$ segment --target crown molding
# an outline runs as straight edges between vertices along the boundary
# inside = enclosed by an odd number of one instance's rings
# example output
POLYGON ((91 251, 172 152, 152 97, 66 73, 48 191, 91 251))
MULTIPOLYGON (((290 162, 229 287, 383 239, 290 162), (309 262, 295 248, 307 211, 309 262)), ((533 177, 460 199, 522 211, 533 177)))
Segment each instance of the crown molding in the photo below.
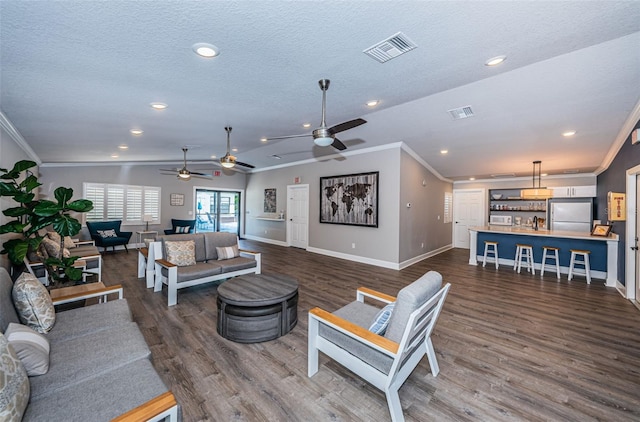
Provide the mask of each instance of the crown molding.
POLYGON ((0 110, 0 126, 19 147, 27 154, 29 158, 36 162, 40 166, 43 162, 31 148, 26 141, 4 113, 0 110))
POLYGON ((628 138, 640 119, 640 100, 639 100, 629 115, 608 152, 599 168, 595 170, 595 174, 598 175, 607 170, 628 138))
POLYGON ((424 167, 442 181, 450 183, 453 183, 453 180, 444 177, 431 166, 414 151, 405 143, 401 141, 401 148, 410 155, 424 167))

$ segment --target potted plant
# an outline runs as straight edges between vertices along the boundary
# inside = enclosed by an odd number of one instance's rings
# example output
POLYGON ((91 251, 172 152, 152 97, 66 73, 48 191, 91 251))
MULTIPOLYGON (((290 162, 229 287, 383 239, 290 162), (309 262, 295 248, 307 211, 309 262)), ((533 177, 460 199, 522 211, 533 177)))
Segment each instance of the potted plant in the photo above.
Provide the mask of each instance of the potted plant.
POLYGON ((11 198, 19 205, 3 210, 4 215, 13 219, 0 227, 0 234, 13 233, 21 234, 22 238, 14 238, 4 242, 1 254, 7 254, 11 262, 20 266, 29 251, 37 251, 43 238, 39 231, 50 226, 60 235, 60 246, 58 256, 51 256, 43 261, 52 282, 56 282, 61 279, 77 281, 82 278, 82 270, 73 266, 78 257, 64 257, 64 236, 75 236, 81 231, 81 223, 69 213, 74 212, 84 213, 93 209, 93 202, 84 199, 72 200, 73 189, 61 187, 54 190, 54 201, 45 199, 41 200, 36 199, 36 190, 41 184, 36 176, 29 170, 37 165, 34 161, 23 160, 16 163, 10 171, 0 168, 0 196, 11 198))

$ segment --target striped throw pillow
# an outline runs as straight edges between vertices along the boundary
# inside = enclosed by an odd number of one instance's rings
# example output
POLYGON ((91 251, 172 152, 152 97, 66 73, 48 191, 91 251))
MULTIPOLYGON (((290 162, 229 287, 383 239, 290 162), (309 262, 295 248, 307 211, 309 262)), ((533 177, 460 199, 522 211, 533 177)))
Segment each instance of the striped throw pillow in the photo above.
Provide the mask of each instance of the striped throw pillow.
POLYGON ((190 231, 190 226, 176 226, 175 231, 176 234, 180 234, 189 233, 190 231))
POLYGON ((387 305, 377 313, 371 325, 368 330, 379 335, 384 335, 385 332, 389 323, 392 312, 395 306, 395 301, 387 305))
POLYGON ((218 256, 217 260, 224 260, 234 258, 239 256, 239 252, 237 244, 233 246, 227 247, 216 247, 216 251, 218 256))
POLYGON ((28 376, 33 376, 42 375, 48 372, 49 366, 49 356, 50 348, 49 343, 46 337, 23 325, 14 323, 10 323, 5 333, 5 336, 21 361, 24 366, 28 376))

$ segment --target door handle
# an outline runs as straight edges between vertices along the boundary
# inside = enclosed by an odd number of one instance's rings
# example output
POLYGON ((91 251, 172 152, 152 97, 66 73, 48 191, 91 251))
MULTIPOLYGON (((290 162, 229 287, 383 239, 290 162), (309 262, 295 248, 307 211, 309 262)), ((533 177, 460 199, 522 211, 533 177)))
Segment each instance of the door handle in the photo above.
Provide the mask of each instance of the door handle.
POLYGON ((632 250, 636 251, 640 248, 638 246, 634 246, 629 248, 632 250))

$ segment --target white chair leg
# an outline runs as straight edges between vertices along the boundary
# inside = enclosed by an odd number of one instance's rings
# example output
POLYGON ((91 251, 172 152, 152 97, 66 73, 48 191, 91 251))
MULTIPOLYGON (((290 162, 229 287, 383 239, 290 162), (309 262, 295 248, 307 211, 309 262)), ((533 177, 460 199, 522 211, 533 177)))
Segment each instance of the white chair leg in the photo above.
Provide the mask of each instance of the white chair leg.
POLYGON ((514 260, 514 265, 513 269, 514 271, 516 270, 518 266, 518 262, 520 258, 521 253, 521 249, 520 246, 517 246, 514 260))
POLYGON ((391 417, 392 422, 404 422, 404 417, 398 393, 398 391, 391 388, 387 389, 389 390, 385 390, 385 393, 391 417))
POLYGON ((547 253, 547 249, 544 249, 543 247, 543 255, 541 265, 541 270, 540 275, 541 277, 544 276, 545 267, 546 265, 547 253))
POLYGON ((319 326, 319 322, 309 314, 308 331, 308 377, 311 377, 318 372, 319 359, 319 355, 318 350, 316 346, 316 341, 318 336, 319 326))
POLYGON ((177 267, 169 267, 168 272, 167 282, 168 288, 168 306, 173 306, 177 304, 177 293, 178 289, 177 284, 177 267))
POLYGON ((572 252, 571 254, 569 271, 568 276, 568 280, 572 280, 575 262, 576 255, 572 252))
POLYGON ((426 348, 426 352, 428 359, 432 375, 435 377, 439 374, 439 367, 437 359, 433 345, 430 337, 427 337, 425 344, 426 348))
POLYGON ((587 284, 590 284, 591 282, 590 267, 589 255, 587 254, 584 255, 584 260, 585 272, 586 276, 587 284))
POLYGON ((558 251, 556 248, 555 253, 555 257, 556 271, 557 279, 560 280, 560 275, 559 256, 558 251))
POLYGON ((533 252, 532 248, 528 248, 528 263, 530 271, 534 276, 535 274, 535 269, 534 265, 533 252))

